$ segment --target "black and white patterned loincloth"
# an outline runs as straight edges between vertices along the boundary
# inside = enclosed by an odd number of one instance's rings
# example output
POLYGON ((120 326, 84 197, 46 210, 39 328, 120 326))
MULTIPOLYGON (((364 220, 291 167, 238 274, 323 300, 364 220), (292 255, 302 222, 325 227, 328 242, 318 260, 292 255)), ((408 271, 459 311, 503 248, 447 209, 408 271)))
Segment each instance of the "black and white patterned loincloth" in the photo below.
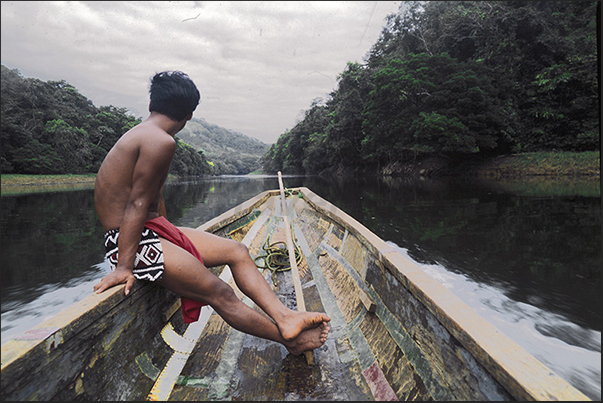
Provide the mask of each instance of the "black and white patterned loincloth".
MULTIPOLYGON (((133 274, 136 279, 143 280, 154 281, 161 280, 164 270, 164 259, 162 247, 158 236, 152 229, 144 228, 138 250, 136 254, 134 263, 133 274)), ((111 270, 115 270, 118 260, 118 247, 119 229, 113 229, 105 233, 105 244, 106 257, 110 264, 111 270)))

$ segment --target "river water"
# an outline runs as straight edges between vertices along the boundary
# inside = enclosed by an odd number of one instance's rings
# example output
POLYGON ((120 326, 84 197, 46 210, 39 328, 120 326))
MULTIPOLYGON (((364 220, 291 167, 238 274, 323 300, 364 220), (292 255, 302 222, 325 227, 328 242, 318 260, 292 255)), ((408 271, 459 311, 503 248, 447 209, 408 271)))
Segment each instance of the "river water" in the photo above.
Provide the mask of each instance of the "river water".
MULTIPOLYGON (((383 239, 412 259, 481 315, 590 398, 601 400, 601 201, 599 180, 551 180, 539 179, 508 181, 447 180, 393 178, 374 180, 284 176, 285 187, 305 186, 345 211, 383 239)), ((1 284, 1 338, 4 343, 90 294, 93 286, 109 269, 103 257, 103 231, 94 213, 93 187, 42 188, 25 193, 2 188, 1 237, 3 256, 1 284)), ((177 225, 195 227, 265 190, 279 188, 276 176, 228 176, 167 183, 164 190, 168 217, 177 225)))

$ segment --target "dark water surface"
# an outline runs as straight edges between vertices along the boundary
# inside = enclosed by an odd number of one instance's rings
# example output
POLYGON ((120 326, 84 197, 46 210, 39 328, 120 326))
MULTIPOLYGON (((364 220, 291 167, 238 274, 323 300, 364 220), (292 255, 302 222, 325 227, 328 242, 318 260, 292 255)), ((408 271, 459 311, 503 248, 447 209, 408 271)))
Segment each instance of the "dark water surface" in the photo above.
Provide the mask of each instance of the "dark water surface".
MULTIPOLYGON (((529 180, 480 182, 464 180, 410 180, 399 178, 384 180, 352 180, 284 176, 285 187, 305 186, 343 210, 413 260, 471 307, 592 399, 601 400, 601 209, 600 182, 589 180, 529 180)), ((2 344, 93 292, 92 287, 108 270, 102 249, 103 230, 94 214, 93 188, 5 196, 3 187, 1 238, 3 254, 1 285, 2 344)), ((277 178, 272 176, 214 178, 167 184, 164 193, 169 218, 177 225, 195 227, 265 190, 278 188, 277 178)))

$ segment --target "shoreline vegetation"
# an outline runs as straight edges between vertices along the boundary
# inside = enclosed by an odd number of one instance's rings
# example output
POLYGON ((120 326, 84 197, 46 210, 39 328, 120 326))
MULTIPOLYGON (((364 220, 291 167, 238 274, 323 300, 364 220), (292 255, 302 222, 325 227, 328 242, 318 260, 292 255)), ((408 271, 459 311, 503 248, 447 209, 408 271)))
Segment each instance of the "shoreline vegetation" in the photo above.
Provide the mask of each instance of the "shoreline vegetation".
POLYGON ((20 186, 43 185, 59 185, 70 184, 93 183, 95 182, 96 174, 60 174, 44 175, 22 174, 3 174, 1 178, 1 183, 2 187, 7 186, 20 186))
POLYGON ((536 152, 520 154, 514 154, 506 156, 500 156, 490 160, 478 168, 479 174, 487 176, 492 173, 499 177, 547 176, 587 176, 600 177, 600 151, 589 151, 585 152, 536 152))
MULTIPOLYGON (((590 177, 594 179, 600 178, 600 151, 590 151, 588 152, 537 152, 500 156, 489 160, 472 169, 472 173, 485 178, 492 179, 530 177, 590 177)), ((2 194, 5 194, 4 189, 19 187, 40 186, 81 185, 85 186, 94 184, 96 174, 67 174, 45 175, 13 174, 1 174, 1 180, 2 194)), ((178 180, 173 176, 167 180, 178 180)))

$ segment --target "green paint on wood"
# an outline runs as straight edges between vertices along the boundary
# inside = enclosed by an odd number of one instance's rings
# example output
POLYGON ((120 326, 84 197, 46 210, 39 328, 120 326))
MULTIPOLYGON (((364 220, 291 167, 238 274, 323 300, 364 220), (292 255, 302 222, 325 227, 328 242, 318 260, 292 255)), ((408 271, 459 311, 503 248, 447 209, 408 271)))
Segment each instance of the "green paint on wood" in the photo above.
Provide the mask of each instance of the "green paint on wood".
POLYGON ((155 381, 159 375, 160 371, 152 362, 146 352, 143 353, 136 357, 135 360, 142 372, 149 378, 155 381))

